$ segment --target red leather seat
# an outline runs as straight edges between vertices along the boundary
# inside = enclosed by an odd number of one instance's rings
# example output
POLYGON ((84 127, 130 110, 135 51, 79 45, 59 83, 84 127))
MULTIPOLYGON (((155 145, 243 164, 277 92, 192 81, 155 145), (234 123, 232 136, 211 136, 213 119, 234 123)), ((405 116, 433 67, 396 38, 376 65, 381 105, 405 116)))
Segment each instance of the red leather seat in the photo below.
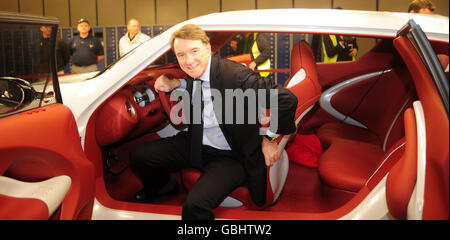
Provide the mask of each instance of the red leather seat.
POLYGON ((416 181, 417 177, 417 134, 416 119, 413 111, 410 107, 405 113, 404 120, 405 118, 405 131, 406 145, 404 154, 398 162, 394 166, 387 177, 386 186, 386 200, 389 211, 396 219, 407 219, 407 210, 416 181))
MULTIPOLYGON (((285 87, 291 90, 293 94, 297 96, 298 100, 295 117, 297 126, 301 119, 314 105, 319 100, 321 93, 321 87, 318 81, 318 77, 315 59, 312 50, 306 41, 299 41, 294 46, 291 52, 291 77, 285 82, 285 87)), ((281 159, 275 163, 272 167, 268 167, 266 204, 258 208, 251 199, 249 192, 246 186, 238 187, 228 196, 250 208, 254 208, 259 209, 264 208, 273 203, 277 200, 284 186, 289 168, 289 159, 284 149, 288 141, 288 136, 282 138, 280 137, 278 141, 279 148, 282 153, 281 159)), ((184 186, 189 190, 195 183, 200 175, 200 171, 193 169, 184 169, 181 175, 184 186)))
POLYGON ((293 94, 297 96, 298 102, 296 113, 296 120, 299 121, 302 116, 320 99, 321 93, 321 85, 319 84, 316 64, 313 51, 306 41, 300 41, 294 45, 291 54, 291 73, 290 78, 286 82, 284 87, 292 91, 293 94))
MULTIPOLYGON (((372 81, 376 80, 371 89, 361 101, 359 106, 350 116, 368 128, 363 128, 340 122, 326 123, 319 128, 317 133, 322 145, 327 148, 319 160, 319 175, 326 184, 332 187, 349 191, 356 192, 360 189, 376 169, 389 149, 404 136, 404 126, 402 117, 404 112, 412 103, 416 97, 413 89, 411 76, 404 65, 396 65, 392 70, 375 79, 368 79, 372 81)), ((350 93, 357 93, 358 87, 349 85, 343 92, 350 93)), ((338 99, 345 96, 341 93, 335 95, 338 99)), ((344 105, 343 102, 336 101, 336 104, 344 105)), ((334 107, 333 99, 331 99, 334 107)))
POLYGON ((322 180, 328 185, 336 188, 353 192, 358 192, 374 171, 383 157, 384 153, 379 146, 372 144, 356 141, 342 139, 336 141, 324 152, 319 161, 319 174, 322 180))
POLYGON ((317 135, 319 138, 323 147, 329 147, 332 143, 340 139, 344 139, 363 142, 369 143, 381 146, 381 142, 377 135, 370 131, 369 130, 342 123, 332 122, 333 123, 328 123, 319 128, 317 135))

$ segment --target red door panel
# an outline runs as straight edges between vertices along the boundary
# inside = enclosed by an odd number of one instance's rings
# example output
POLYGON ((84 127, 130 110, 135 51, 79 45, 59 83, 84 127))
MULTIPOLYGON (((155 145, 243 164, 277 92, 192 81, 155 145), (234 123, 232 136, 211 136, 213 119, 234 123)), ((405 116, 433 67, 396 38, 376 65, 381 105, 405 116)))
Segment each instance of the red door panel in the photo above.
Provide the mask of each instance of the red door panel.
MULTIPOLYGON (((82 149, 76 123, 72 113, 69 108, 61 104, 53 104, 48 106, 27 111, 0 119, 0 162, 0 173, 5 176, 22 181, 30 182, 41 181, 60 175, 68 175, 71 179, 71 185, 60 207, 60 219, 77 219, 80 215, 84 218, 91 218, 94 194, 94 166, 86 157, 82 149)), ((20 211, 27 212, 27 204, 20 211)), ((17 211, 18 216, 22 213, 17 211)))

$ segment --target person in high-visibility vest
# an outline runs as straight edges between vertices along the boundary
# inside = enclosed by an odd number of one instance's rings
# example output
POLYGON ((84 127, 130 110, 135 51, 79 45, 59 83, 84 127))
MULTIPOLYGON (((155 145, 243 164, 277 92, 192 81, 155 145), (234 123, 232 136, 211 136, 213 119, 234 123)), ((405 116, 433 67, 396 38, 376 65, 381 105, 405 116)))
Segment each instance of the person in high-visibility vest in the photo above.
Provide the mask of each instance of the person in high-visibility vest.
MULTIPOLYGON (((244 53, 251 53, 251 62, 249 66, 252 70, 256 69, 261 70, 270 70, 270 58, 271 52, 269 39, 266 34, 262 33, 252 33, 254 34, 248 33, 244 43, 244 53)), ((271 73, 269 72, 260 72, 260 76, 266 77, 271 73)))
POLYGON ((322 35, 322 46, 324 58, 324 62, 329 63, 340 61, 354 61, 358 51, 358 46, 356 42, 356 38, 354 36, 330 35, 322 35))
MULTIPOLYGON (((322 45, 324 60, 324 62, 329 63, 340 61, 354 61, 358 51, 358 47, 356 42, 356 38, 353 36, 331 35, 322 35, 322 45)), ((342 7, 338 6, 333 9, 342 10, 342 7)))

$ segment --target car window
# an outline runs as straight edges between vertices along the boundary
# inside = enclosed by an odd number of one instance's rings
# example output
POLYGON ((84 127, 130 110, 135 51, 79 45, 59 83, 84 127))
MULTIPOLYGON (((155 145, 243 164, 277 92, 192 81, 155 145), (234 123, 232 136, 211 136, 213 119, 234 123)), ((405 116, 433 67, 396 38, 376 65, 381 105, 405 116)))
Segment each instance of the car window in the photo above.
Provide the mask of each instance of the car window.
POLYGON ((26 23, 22 24, 9 22, 0 22, 0 117, 35 108, 51 104, 56 102, 53 86, 53 78, 54 76, 51 65, 54 58, 55 53, 54 46, 55 42, 50 40, 52 31, 56 31, 56 25, 39 25, 31 23, 26 23))

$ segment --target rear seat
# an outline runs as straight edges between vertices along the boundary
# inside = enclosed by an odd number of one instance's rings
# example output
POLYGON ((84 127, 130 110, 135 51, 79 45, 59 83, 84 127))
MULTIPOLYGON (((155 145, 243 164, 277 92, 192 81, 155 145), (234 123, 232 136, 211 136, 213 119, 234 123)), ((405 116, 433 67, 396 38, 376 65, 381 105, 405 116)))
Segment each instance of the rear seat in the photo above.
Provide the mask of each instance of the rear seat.
POLYGON ((412 103, 416 97, 411 86, 411 78, 404 65, 399 65, 379 78, 369 93, 361 103, 359 107, 360 112, 356 111, 350 116, 365 125, 367 129, 339 122, 327 123, 322 126, 318 129, 317 134, 322 143, 323 147, 327 148, 319 161, 319 174, 322 180, 329 186, 347 191, 356 192, 360 190, 377 168, 388 153, 385 152, 399 141, 404 135, 403 113, 412 103))

